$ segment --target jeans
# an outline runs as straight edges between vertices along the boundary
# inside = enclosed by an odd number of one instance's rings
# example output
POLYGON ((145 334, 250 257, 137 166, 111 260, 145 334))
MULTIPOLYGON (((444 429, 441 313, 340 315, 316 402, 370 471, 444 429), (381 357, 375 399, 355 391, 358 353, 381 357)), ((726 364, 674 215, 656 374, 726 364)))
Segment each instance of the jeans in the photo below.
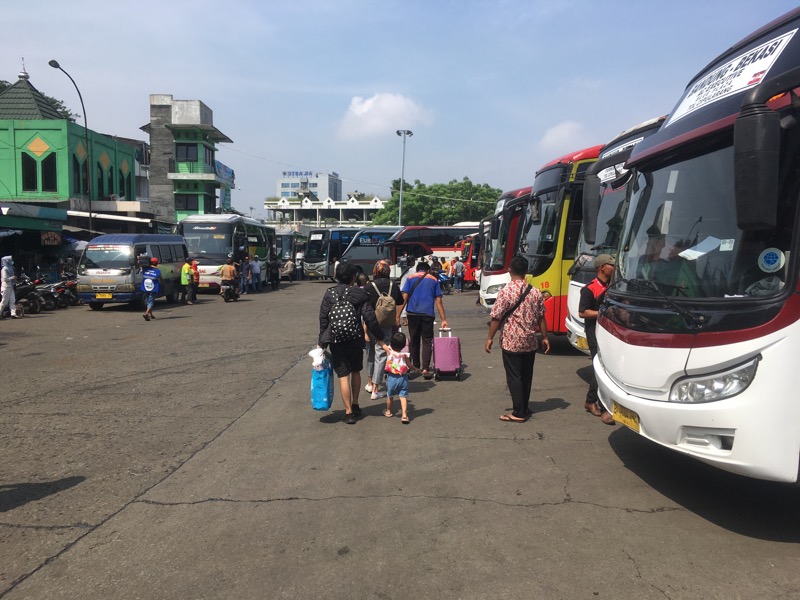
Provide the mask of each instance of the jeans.
POLYGON ((197 301, 197 294, 199 286, 199 282, 196 281, 191 284, 191 289, 190 300, 194 303, 198 302, 197 301))
POLYGON ((529 402, 531 390, 535 357, 536 352, 513 353, 503 350, 502 354, 507 383, 512 400, 512 416, 519 418, 527 418, 529 409, 529 402))
MULTIPOLYGON (((370 336, 370 341, 367 346, 367 361, 366 359, 367 372, 374 384, 383 384, 386 375, 385 370, 387 355, 384 350, 375 339, 370 336)), ((388 344, 394 330, 390 327, 383 329, 384 337, 384 342, 388 344)))
POLYGON ((182 283, 180 292, 179 301, 186 304, 187 301, 191 301, 192 287, 192 283, 182 283))
POLYGON ((426 371, 430 368, 434 333, 434 316, 424 315, 407 314, 409 333, 409 346, 412 363, 416 367, 426 371))
POLYGON ((461 292, 463 291, 463 287, 464 275, 462 274, 460 275, 456 275, 455 278, 455 287, 456 291, 461 292))
POLYGON ((257 273, 252 271, 251 275, 251 279, 250 283, 252 291, 261 292, 261 276, 260 272, 257 273))

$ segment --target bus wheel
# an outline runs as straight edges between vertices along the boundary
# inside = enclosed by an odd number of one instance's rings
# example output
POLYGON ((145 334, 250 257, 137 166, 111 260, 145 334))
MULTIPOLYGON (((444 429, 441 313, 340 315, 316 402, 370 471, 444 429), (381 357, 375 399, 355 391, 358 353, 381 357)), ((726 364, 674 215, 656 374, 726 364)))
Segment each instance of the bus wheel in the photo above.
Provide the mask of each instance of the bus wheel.
POLYGON ((99 310, 103 307, 103 303, 101 302, 89 302, 88 304, 91 310, 99 310))

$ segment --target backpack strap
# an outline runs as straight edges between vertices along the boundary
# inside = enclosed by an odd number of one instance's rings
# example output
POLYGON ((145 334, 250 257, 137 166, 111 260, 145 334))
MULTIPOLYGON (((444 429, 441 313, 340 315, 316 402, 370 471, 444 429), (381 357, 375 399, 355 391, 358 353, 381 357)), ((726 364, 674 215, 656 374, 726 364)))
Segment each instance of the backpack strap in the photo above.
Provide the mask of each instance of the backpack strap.
MULTIPOLYGON (((379 298, 384 294, 379 290, 374 282, 375 281, 371 282, 372 287, 374 288, 377 293, 379 298)), ((391 287, 390 288, 391 290, 391 287)))

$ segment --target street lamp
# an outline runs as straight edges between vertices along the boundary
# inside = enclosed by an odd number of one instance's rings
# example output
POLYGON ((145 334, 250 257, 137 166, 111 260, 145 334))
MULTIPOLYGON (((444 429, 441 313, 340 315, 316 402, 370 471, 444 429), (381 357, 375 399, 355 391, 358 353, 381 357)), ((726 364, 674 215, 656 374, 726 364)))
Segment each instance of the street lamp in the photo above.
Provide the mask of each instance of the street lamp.
POLYGON ((403 145, 402 160, 401 173, 400 192, 399 201, 398 222, 398 226, 402 226, 402 204, 404 181, 404 170, 405 156, 406 138, 413 136, 413 132, 409 130, 397 130, 395 133, 403 138, 403 145))
POLYGON ((61 70, 70 80, 73 84, 78 94, 84 119, 86 154, 86 180, 88 196, 89 229, 91 235, 93 231, 92 202, 90 169, 91 161, 91 155, 89 149, 88 125, 85 107, 80 90, 72 77, 60 65, 54 58, 47 63, 53 68, 61 70))

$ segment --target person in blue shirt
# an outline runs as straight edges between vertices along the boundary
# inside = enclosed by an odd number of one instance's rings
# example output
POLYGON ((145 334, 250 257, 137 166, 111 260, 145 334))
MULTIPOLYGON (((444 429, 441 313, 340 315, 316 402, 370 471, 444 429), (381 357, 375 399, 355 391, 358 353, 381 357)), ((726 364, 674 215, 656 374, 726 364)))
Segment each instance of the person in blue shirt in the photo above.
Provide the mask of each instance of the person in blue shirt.
POLYGON ((430 369, 434 332, 435 311, 438 311, 441 321, 441 328, 448 328, 442 297, 442 291, 437 278, 430 274, 430 266, 425 262, 419 262, 416 267, 416 272, 407 278, 401 290, 406 308, 406 314, 408 323, 410 352, 413 365, 416 369, 421 369, 424 379, 432 379, 430 369))
POLYGON ((160 291, 161 273, 157 266, 159 261, 155 257, 150 259, 150 266, 146 268, 142 271, 142 278, 141 289, 144 293, 144 298, 146 310, 143 316, 147 322, 154 318, 153 311, 154 302, 160 291))

